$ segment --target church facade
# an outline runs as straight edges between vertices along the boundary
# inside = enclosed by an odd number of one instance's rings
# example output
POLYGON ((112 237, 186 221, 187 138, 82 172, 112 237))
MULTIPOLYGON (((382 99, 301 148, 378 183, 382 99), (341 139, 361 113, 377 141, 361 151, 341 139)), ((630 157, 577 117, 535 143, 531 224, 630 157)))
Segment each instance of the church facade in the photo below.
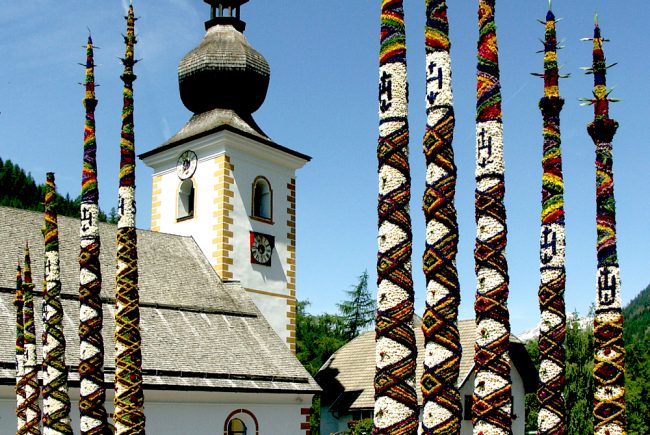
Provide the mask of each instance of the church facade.
MULTIPOLYGON (((204 40, 180 61, 179 82, 182 102, 193 114, 187 124, 164 144, 139 156, 153 171, 151 231, 138 230, 141 324, 146 425, 151 434, 308 434, 311 399, 321 389, 294 356, 296 304, 296 173, 311 157, 273 142, 254 121, 252 115, 263 103, 271 75, 267 61, 244 38, 245 23, 240 19, 240 6, 249 0, 206 0, 212 11, 204 40)), ((34 277, 42 276, 42 214, 0 206, 0 351, 0 434, 15 431, 15 307, 15 260, 27 240, 32 250, 34 277)), ((59 217, 64 325, 73 424, 78 432, 79 289, 79 220, 59 217)), ((105 274, 101 292, 104 313, 105 373, 108 413, 112 412, 114 308, 115 226, 100 223, 102 269, 105 274)), ((36 329, 42 332, 41 313, 42 292, 35 291, 36 329)), ((39 362, 43 351, 38 345, 39 362)))

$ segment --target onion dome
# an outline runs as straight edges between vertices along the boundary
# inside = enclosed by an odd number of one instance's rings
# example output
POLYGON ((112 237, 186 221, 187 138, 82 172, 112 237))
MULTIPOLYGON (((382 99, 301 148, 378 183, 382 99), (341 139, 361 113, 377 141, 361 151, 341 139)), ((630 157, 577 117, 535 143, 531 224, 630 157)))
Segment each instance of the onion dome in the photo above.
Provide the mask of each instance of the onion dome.
POLYGON ((216 108, 232 110, 243 116, 250 115, 260 108, 265 99, 270 79, 270 68, 265 58, 251 46, 243 34, 246 23, 240 20, 240 6, 249 0, 203 0, 211 6, 211 19, 205 23, 207 32, 202 42, 182 58, 178 69, 180 93, 183 104, 196 115, 216 108))

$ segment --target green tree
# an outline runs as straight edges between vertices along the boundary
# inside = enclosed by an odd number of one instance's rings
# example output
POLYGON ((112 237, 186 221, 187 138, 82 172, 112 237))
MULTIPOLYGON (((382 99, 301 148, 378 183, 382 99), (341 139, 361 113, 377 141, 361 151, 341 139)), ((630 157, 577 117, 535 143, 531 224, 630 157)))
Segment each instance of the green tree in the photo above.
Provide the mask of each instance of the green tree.
MULTIPOLYGON (((45 184, 37 184, 31 174, 26 172, 19 166, 13 163, 9 160, 3 161, 0 157, 0 206, 4 206, 35 211, 44 211, 44 206, 45 184)), ((72 200, 68 194, 64 197, 57 193, 54 203, 55 209, 59 215, 80 218, 80 195, 72 200)), ((99 212, 99 222, 107 222, 107 215, 101 210, 99 212)))
MULTIPOLYGON (((320 368, 334 352, 348 342, 344 333, 344 326, 343 319, 339 316, 326 313, 318 315, 312 315, 305 310, 310 305, 309 301, 297 301, 296 328, 296 355, 298 359, 311 375, 315 376, 320 368)), ((319 433, 320 427, 320 397, 316 395, 312 403, 312 411, 310 422, 312 433, 319 433)))
POLYGON ((345 336, 349 341, 359 335, 367 325, 371 324, 374 320, 376 307, 375 299, 368 289, 368 274, 365 270, 358 278, 358 283, 346 292, 348 299, 337 305, 345 324, 345 336))

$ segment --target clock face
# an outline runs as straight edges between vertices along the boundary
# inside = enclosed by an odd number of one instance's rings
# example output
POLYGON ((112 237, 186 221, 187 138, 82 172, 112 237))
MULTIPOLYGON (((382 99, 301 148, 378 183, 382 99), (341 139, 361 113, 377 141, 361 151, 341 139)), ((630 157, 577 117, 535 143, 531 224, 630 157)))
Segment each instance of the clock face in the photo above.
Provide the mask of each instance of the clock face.
POLYGON ((274 237, 266 234, 252 232, 250 233, 251 247, 251 263, 269 266, 271 265, 271 259, 274 246, 274 237))
POLYGON ((194 173, 196 169, 198 161, 197 156, 193 151, 187 150, 182 153, 179 157, 177 163, 177 174, 180 179, 183 180, 190 178, 194 173))

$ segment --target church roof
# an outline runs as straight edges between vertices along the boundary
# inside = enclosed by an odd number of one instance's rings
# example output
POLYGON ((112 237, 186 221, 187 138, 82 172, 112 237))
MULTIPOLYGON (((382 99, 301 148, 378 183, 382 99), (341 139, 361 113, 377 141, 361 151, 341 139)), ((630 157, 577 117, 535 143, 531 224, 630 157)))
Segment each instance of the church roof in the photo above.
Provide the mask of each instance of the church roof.
MULTIPOLYGON (((137 230, 138 249, 144 389, 255 391, 315 393, 319 388, 299 362, 274 331, 238 282, 222 282, 192 238, 141 230, 137 230)), ((15 380, 15 309, 13 305, 16 261, 21 257, 25 241, 29 242, 32 259, 32 272, 36 282, 35 314, 37 331, 42 331, 40 282, 36 277, 43 276, 43 242, 41 231, 43 218, 41 213, 0 207, 0 384, 13 384, 15 380)), ((64 310, 64 331, 67 342, 66 362, 70 367, 70 385, 79 385, 77 370, 79 349, 78 326, 78 280, 79 220, 59 216, 62 295, 64 310)), ((114 371, 113 340, 114 320, 115 225, 100 224, 103 284, 101 294, 104 304, 105 378, 110 388, 114 371)))
POLYGON ((143 153, 138 156, 141 160, 163 151, 191 141, 223 130, 227 130, 248 138, 252 139, 278 150, 306 161, 310 161, 312 157, 273 142, 257 125, 252 117, 242 117, 233 110, 216 108, 203 113, 193 115, 181 130, 161 145, 149 151, 143 153))
MULTIPOLYGON (((344 413, 352 409, 372 409, 374 405, 375 343, 375 331, 369 331, 357 337, 334 353, 322 367, 315 377, 323 389, 322 404, 334 406, 333 411, 344 413)), ((474 368, 474 353, 475 321, 471 319, 458 321, 462 350, 460 366, 459 387, 465 384, 474 368)), ((516 336, 511 335, 510 341, 511 347, 510 353, 513 361, 523 378, 526 391, 531 393, 536 387, 537 380, 535 368, 524 348, 523 344, 516 336)), ((418 354, 417 359, 416 378, 417 382, 422 377, 424 354, 424 338, 421 328, 421 318, 416 317, 415 321, 416 339, 418 354)), ((418 403, 422 402, 421 388, 417 388, 418 403)))

